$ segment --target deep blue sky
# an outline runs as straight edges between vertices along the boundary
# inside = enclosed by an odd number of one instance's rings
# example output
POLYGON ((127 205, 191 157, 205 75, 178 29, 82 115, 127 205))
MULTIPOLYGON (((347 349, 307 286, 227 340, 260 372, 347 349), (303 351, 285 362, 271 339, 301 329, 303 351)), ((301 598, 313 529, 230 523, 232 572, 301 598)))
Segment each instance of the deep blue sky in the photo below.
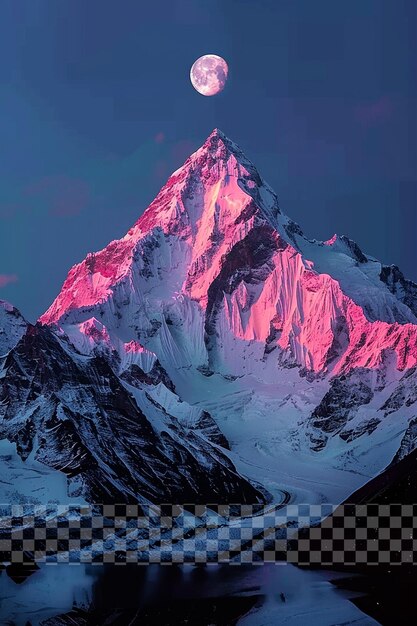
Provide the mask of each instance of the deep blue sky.
POLYGON ((281 208, 301 225, 308 236, 326 240, 335 232, 355 238, 363 250, 387 263, 397 263, 407 276, 417 280, 417 197, 416 0, 151 0, 2 0, 0 7, 0 297, 16 304, 31 322, 47 308, 59 290, 69 268, 90 252, 125 234, 173 171, 217 126, 241 146, 279 195, 281 208), (224 56, 229 63, 230 77, 224 93, 210 99, 195 93, 189 81, 189 67, 199 55, 211 52, 224 56))

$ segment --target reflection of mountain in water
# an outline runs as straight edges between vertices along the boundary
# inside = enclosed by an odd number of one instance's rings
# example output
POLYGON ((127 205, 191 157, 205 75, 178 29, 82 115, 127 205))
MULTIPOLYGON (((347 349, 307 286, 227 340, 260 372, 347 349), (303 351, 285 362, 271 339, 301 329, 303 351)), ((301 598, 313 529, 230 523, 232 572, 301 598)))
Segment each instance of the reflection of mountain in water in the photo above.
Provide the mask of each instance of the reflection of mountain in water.
POLYGON ((326 626, 351 622, 365 626, 377 623, 362 614, 348 599, 348 595, 339 591, 329 582, 330 578, 338 578, 337 573, 304 571, 288 565, 180 567, 175 566, 163 567, 155 565, 144 567, 130 566, 116 567, 111 565, 98 567, 81 565, 73 567, 59 566, 44 566, 22 586, 17 586, 3 575, 0 579, 2 604, 1 615, 3 620, 14 620, 18 626, 30 619, 32 626, 42 623, 48 626, 98 625, 153 624, 158 626, 179 624, 228 626, 232 624, 274 626, 284 622, 293 626, 302 624, 326 626))

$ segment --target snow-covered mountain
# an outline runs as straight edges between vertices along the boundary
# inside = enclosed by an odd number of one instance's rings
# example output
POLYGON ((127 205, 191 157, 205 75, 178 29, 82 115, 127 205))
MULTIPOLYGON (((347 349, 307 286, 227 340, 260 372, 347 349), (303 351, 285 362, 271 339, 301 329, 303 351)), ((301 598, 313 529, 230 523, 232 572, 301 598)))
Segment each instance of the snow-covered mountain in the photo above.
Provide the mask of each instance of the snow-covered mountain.
POLYGON ((387 267, 362 252, 356 243, 341 235, 324 242, 307 240, 299 227, 281 212, 276 196, 241 150, 217 129, 169 180, 129 232, 72 268, 57 298, 39 321, 6 356, 2 376, 3 434, 16 442, 23 454, 36 445, 38 459, 71 475, 71 485, 89 498, 140 496, 151 500, 262 499, 254 484, 262 485, 274 498, 289 497, 294 501, 340 501, 383 469, 394 459, 398 460, 416 448, 417 352, 417 287, 394 266, 387 267))
POLYGON ((69 497, 83 496, 90 502, 119 502, 139 500, 143 502, 177 501, 204 502, 208 499, 262 501, 262 496, 238 474, 220 446, 227 447, 227 443, 209 414, 201 410, 188 407, 178 399, 168 378, 156 360, 149 359, 145 370, 136 364, 129 368, 118 378, 107 360, 98 354, 83 356, 45 327, 30 327, 18 344, 4 359, 0 396, 3 435, 16 444, 17 451, 24 461, 34 451, 36 460, 68 475, 69 497), (172 414, 162 406, 173 405, 172 414))
POLYGON ((28 324, 18 310, 6 301, 0 300, 0 356, 4 355, 14 347, 23 335, 25 332, 28 324))

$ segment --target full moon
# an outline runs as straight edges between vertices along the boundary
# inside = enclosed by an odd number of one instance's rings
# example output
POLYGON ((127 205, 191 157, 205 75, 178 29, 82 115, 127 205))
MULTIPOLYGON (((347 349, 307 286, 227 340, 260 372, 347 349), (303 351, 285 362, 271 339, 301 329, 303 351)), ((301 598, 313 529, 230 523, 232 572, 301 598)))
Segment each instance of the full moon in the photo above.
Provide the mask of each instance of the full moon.
POLYGON ((217 94, 222 91, 226 83, 228 74, 228 66, 226 62, 222 57, 212 54, 207 54, 197 59, 192 66, 190 72, 190 79, 193 86, 199 93, 205 96, 212 96, 217 94))

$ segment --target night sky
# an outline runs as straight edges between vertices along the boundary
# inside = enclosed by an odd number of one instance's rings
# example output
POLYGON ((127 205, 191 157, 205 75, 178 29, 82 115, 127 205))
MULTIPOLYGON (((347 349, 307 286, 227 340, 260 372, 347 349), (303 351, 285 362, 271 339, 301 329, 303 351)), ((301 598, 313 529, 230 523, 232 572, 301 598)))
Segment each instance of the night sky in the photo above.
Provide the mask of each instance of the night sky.
POLYGON ((51 304, 71 266, 113 239, 124 236, 169 176, 216 126, 241 146, 279 196, 281 209, 299 223, 308 237, 328 240, 335 232, 353 237, 364 251, 387 263, 397 263, 407 276, 417 280, 417 91, 416 0, 409 0, 139 0, 2 0, 0 6, 0 298, 13 302, 31 322, 51 304), (229 62, 229 80, 224 92, 212 98, 199 95, 189 83, 189 69, 196 58, 205 53, 219 54, 229 62))

